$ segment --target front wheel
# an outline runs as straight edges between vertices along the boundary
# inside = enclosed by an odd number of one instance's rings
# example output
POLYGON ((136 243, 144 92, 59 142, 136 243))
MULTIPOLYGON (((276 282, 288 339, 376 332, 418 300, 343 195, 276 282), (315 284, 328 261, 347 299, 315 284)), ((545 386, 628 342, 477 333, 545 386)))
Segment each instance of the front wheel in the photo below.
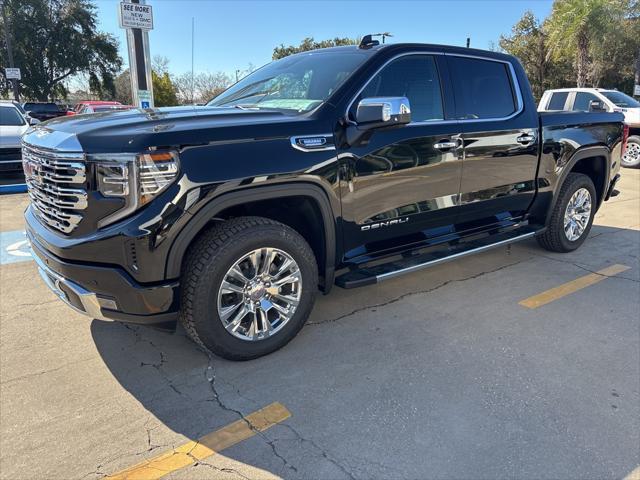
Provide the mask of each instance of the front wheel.
POLYGON ((560 190, 557 201, 552 211, 547 230, 541 235, 537 237, 538 243, 547 250, 557 252, 570 252, 580 247, 587 237, 592 225, 596 206, 596 194, 593 182, 587 175, 576 173, 570 173, 567 177, 560 190))
POLYGON ((304 325, 314 304, 318 281, 317 264, 312 250, 303 237, 286 225, 262 217, 241 217, 223 223, 204 233, 190 250, 184 269, 180 319, 189 336, 202 347, 224 358, 235 360, 246 360, 262 356, 282 347, 292 339, 304 325))
POLYGON ((628 137, 625 152, 621 159, 621 166, 629 168, 636 168, 640 167, 640 136, 634 136, 636 135, 628 137))

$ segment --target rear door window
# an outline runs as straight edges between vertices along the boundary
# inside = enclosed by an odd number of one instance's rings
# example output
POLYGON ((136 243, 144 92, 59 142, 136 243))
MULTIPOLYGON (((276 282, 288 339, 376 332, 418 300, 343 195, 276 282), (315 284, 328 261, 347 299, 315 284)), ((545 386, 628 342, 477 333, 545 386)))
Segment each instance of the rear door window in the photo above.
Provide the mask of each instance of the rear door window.
POLYGON ((517 106, 510 74, 507 64, 500 62, 466 57, 448 56, 448 60, 453 81, 454 93, 456 101, 457 117, 461 119, 490 119, 507 117, 516 112, 517 106))
POLYGON ((553 92, 547 106, 547 110, 554 110, 559 111, 564 109, 569 92, 553 92))

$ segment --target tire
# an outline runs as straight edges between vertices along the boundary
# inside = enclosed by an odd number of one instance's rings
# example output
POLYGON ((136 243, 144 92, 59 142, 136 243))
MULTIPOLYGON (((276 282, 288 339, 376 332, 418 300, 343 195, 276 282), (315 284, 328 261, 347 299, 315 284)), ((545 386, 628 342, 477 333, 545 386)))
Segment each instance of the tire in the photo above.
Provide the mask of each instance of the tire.
POLYGON ((183 270, 180 315, 180 320, 190 338, 204 349, 229 360, 249 360, 268 354, 286 345, 302 328, 314 305, 318 282, 317 264, 313 251, 303 237, 290 227, 275 221, 260 217, 240 217, 220 224, 203 233, 189 249, 183 270), (289 259, 294 261, 293 266, 272 278, 269 273, 260 274, 255 271, 267 265, 270 273, 286 266, 289 259), (293 280, 282 286, 274 285, 283 279, 298 278, 294 272, 297 264, 300 282, 293 280), (238 307, 227 320, 228 331, 222 317, 239 301, 238 307), (236 292, 236 287, 244 284, 247 288, 241 293, 236 292), (226 287, 232 282, 231 290, 222 287, 223 280, 227 280, 226 287), (271 327, 269 336, 264 333, 266 323, 271 327), (234 324, 233 320, 239 321, 234 332, 231 328, 234 324), (242 314, 246 308, 256 309, 252 312, 242 314), (298 301, 292 300, 282 303, 279 298, 294 299, 298 301), (242 274, 231 273, 232 266, 242 274), (274 259, 265 262, 266 257, 274 259), (248 256, 253 251, 255 256, 248 256))
POLYGON ((640 136, 634 136, 629 137, 627 141, 627 145, 625 154, 621 157, 621 166, 629 168, 640 168, 640 136))
POLYGON ((563 184, 558 195, 558 199, 551 213, 551 217, 546 231, 542 234, 536 237, 539 244, 545 249, 550 251, 564 253, 574 251, 582 245, 588 236, 592 225, 596 207, 596 194, 594 184, 590 177, 586 175, 578 173, 570 173, 563 184), (568 234, 565 230, 565 214, 569 203, 573 196, 581 189, 588 191, 590 198, 590 210, 587 223, 578 238, 570 239, 568 234))

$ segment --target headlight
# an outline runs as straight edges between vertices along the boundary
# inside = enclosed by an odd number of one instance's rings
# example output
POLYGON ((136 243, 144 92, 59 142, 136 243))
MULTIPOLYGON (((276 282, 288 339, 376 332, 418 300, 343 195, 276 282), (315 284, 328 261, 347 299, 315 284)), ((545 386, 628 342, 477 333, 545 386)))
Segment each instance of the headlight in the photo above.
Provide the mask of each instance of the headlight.
POLYGON ((97 190, 105 197, 121 197, 124 201, 124 206, 114 213, 102 219, 98 223, 99 228, 113 223, 129 215, 142 206, 148 203, 168 187, 177 177, 179 168, 178 155, 176 151, 152 151, 140 154, 103 154, 91 155, 87 158, 95 164, 95 170, 97 190))

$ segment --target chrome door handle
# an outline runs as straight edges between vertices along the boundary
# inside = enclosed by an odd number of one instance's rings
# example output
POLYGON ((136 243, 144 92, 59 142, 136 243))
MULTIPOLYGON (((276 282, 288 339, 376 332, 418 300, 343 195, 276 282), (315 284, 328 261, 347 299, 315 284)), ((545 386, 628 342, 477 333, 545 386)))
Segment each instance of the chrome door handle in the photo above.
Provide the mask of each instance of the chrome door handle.
POLYGON ((436 143, 432 146, 436 149, 441 150, 446 150, 451 149, 457 147, 457 142, 453 141, 444 141, 436 143))
POLYGON ((516 139, 517 142, 524 145, 527 144, 534 142, 536 138, 535 136, 526 134, 523 134, 516 139))

